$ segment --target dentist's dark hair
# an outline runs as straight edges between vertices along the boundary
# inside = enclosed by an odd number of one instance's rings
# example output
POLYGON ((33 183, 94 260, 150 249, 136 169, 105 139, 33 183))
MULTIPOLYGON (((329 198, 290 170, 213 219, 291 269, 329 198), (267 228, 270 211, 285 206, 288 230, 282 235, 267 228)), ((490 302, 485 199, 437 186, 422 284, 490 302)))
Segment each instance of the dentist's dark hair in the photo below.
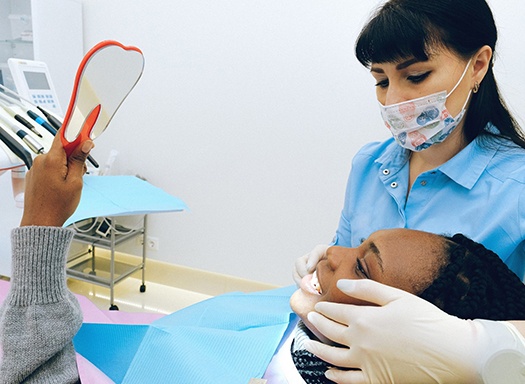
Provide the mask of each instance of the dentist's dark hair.
POLYGON ((446 237, 445 252, 449 259, 442 267, 434 281, 418 296, 434 304, 449 314, 465 319, 472 319, 477 318, 493 320, 525 320, 525 286, 519 277, 510 270, 497 254, 461 234, 457 234, 451 237, 446 237))
MULTIPOLYGON (((493 66, 497 37, 497 31, 492 12, 485 0, 390 0, 380 7, 361 31, 355 46, 356 57, 364 66, 369 67, 373 63, 388 63, 412 57, 425 62, 433 50, 445 47, 451 50, 467 61, 481 48, 487 45, 492 49, 493 53, 490 65, 477 93, 472 94, 470 105, 465 117, 464 136, 468 143, 479 136, 484 139, 504 137, 525 149, 525 138, 517 121, 513 118, 500 94, 494 75, 493 66), (487 129, 489 122, 498 129, 499 133, 487 129)), ((493 141, 484 140, 486 144, 493 141)))

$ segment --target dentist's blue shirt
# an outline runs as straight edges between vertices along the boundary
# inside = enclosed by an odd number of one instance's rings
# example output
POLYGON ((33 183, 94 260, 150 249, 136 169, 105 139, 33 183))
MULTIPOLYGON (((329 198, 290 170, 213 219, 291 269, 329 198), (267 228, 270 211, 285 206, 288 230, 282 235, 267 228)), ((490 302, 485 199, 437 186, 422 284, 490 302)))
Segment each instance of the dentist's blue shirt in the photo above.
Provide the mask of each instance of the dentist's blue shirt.
POLYGON ((497 253, 514 272, 523 279, 525 272, 525 150, 507 141, 491 140, 485 146, 478 138, 444 164, 419 176, 407 196, 409 171, 409 151, 397 145, 392 138, 380 143, 371 143, 362 148, 354 158, 348 182, 344 206, 333 245, 356 247, 374 231, 389 228, 408 228, 448 235, 462 233, 497 253))

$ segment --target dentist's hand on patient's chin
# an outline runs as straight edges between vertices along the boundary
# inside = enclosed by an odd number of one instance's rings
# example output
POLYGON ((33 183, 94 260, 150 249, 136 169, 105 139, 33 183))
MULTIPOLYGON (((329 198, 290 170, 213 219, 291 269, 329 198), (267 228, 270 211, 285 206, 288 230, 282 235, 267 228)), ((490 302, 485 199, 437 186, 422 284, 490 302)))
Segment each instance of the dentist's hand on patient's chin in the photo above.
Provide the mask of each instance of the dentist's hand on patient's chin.
POLYGON ((315 269, 320 259, 325 255, 326 251, 329 247, 329 245, 320 244, 316 246, 308 253, 296 259, 295 266, 293 273, 293 278, 298 287, 303 277, 313 272, 315 269))
POLYGON ((49 152, 36 157, 31 168, 27 173, 24 200, 24 211, 20 226, 62 226, 67 219, 73 214, 79 204, 83 182, 82 178, 86 171, 85 161, 90 151, 94 145, 92 141, 88 140, 79 145, 68 159, 57 134, 56 135, 49 152))
POLYGON ((521 371, 525 357, 525 341, 513 325, 503 321, 473 320, 463 320, 447 314, 425 300, 401 290, 369 280, 339 280, 338 287, 347 295, 379 305, 377 306, 360 306, 323 302, 316 304, 316 312, 311 312, 308 316, 309 321, 328 338, 346 347, 333 347, 310 340, 306 346, 308 350, 329 363, 342 368, 354 368, 350 370, 329 369, 326 374, 329 379, 339 384, 346 383, 360 384, 371 383, 503 383, 524 383, 521 371))

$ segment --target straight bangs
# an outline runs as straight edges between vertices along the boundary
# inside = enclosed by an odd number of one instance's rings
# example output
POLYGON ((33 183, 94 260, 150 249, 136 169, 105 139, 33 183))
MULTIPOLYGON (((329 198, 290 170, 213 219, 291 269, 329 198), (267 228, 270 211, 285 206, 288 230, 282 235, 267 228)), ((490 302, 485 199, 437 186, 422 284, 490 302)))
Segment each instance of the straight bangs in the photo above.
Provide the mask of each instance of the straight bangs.
POLYGON ((432 52, 444 44, 442 35, 432 23, 425 17, 401 8, 391 4, 387 4, 376 14, 361 32, 356 42, 355 51, 356 57, 362 65, 369 68, 372 63, 392 63, 411 58, 415 58, 419 61, 427 61, 432 52))

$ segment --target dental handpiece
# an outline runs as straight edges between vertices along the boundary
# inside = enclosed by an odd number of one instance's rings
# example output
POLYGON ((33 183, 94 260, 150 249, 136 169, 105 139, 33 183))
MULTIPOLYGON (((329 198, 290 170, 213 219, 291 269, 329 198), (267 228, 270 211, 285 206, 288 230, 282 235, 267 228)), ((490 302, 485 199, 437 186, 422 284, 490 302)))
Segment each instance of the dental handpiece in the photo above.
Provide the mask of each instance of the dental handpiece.
POLYGON ((44 153, 44 146, 26 132, 21 129, 19 129, 16 125, 9 121, 9 119, 0 114, 0 120, 16 134, 31 150, 37 154, 41 154, 44 153))
POLYGON ((26 112, 28 115, 30 117, 35 121, 42 126, 47 130, 53 135, 55 136, 57 132, 57 130, 40 116, 34 112, 28 109, 26 112))
POLYGON ((8 105, 6 101, 4 100, 0 100, 0 104, 6 112, 10 114, 14 119, 29 129, 39 137, 41 138, 43 137, 36 129, 32 124, 20 115, 8 105))
POLYGON ((37 108, 46 118, 53 127, 58 130, 61 127, 62 123, 53 115, 47 111, 43 108, 39 106, 37 106, 37 108))
POLYGON ((32 165, 32 158, 30 153, 18 142, 8 133, 0 126, 0 140, 17 156, 23 161, 28 169, 30 169, 32 165))

